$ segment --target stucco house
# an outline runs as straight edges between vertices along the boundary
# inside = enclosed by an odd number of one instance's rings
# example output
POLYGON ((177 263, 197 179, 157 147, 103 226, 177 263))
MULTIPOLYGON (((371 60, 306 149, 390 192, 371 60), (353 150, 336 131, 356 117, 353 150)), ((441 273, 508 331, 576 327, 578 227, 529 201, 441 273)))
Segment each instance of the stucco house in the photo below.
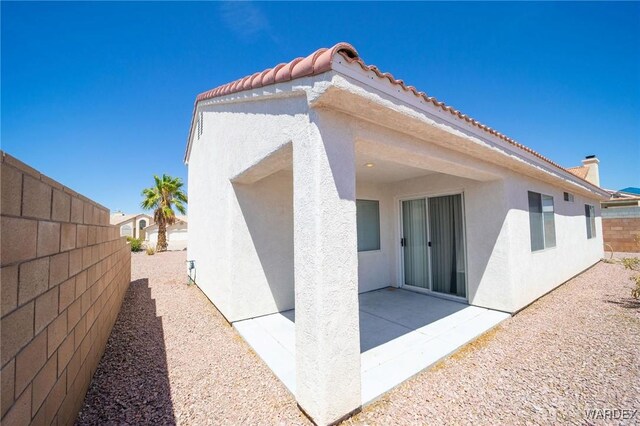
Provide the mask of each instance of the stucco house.
POLYGON ((143 213, 133 214, 126 214, 122 212, 116 212, 110 215, 110 224, 113 225, 119 226, 120 232, 120 236, 126 236, 136 238, 145 239, 145 234, 144 229, 154 223, 152 216, 143 213))
MULTIPOLYGON (((422 346, 413 359, 403 355, 424 326, 436 327, 457 315, 454 311, 501 315, 512 314, 600 260, 604 253, 599 202, 609 196, 604 190, 529 148, 365 62, 352 45, 343 42, 197 95, 185 156, 189 182, 189 222, 188 260, 194 260, 198 285, 234 327, 281 312, 290 319, 292 333, 285 339, 291 362, 278 368, 279 359, 266 351, 262 356, 294 393, 301 408, 318 423, 333 423, 370 400, 369 389, 412 363, 427 358, 462 328, 474 328, 474 320, 422 346), (394 359, 366 355, 379 345, 399 351, 394 359), (444 310, 457 306, 426 325, 412 320, 423 314, 444 310), (384 322, 374 312, 392 311, 395 319, 384 322), (410 330, 392 331, 401 322, 410 330), (383 345, 374 339, 388 334, 383 345)), ((273 329, 256 333, 255 341, 267 339, 273 329)))
MULTIPOLYGON (((180 216, 176 215, 176 222, 172 225, 167 226, 166 231, 166 236, 168 245, 167 250, 183 250, 187 248, 188 234, 188 220, 186 216, 180 216)), ((154 247, 156 246, 158 239, 158 224, 152 224, 144 229, 145 233, 145 242, 147 246, 154 247)))

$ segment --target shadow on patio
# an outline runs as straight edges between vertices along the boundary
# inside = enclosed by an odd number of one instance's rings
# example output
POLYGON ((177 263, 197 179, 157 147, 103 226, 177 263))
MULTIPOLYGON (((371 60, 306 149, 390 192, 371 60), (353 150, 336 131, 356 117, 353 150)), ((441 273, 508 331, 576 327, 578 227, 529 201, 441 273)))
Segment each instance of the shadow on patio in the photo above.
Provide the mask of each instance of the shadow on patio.
MULTIPOLYGON (((359 294, 362 397, 363 404, 367 403, 476 338, 510 316, 509 314, 414 292, 391 287, 359 294)), ((293 310, 237 322, 232 324, 291 392, 295 394, 295 311, 293 310)))

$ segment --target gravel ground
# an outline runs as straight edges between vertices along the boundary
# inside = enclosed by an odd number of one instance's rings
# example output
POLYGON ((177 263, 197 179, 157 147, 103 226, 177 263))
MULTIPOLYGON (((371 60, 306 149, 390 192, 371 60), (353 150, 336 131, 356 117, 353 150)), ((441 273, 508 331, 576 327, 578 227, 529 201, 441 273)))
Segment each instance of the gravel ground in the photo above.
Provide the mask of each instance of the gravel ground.
MULTIPOLYGON (((640 304, 630 298, 630 273, 617 264, 600 263, 445 360, 391 391, 345 423, 350 424, 547 424, 562 422, 581 424, 600 423, 585 420, 585 409, 640 409, 640 304)), ((148 256, 136 253, 132 260, 132 283, 77 422, 83 424, 310 424, 296 407, 294 399, 195 286, 185 286, 185 252, 174 252, 148 256)), ((634 419, 622 423, 640 423, 640 411, 634 419)))
POLYGON ((631 273, 618 264, 600 263, 504 322, 498 327, 429 370, 404 383, 351 419, 349 423, 387 424, 398 423, 441 424, 543 424, 569 423, 580 424, 602 423, 585 420, 585 409, 637 409, 636 419, 621 423, 640 424, 640 303, 630 297, 631 273))
POLYGON ((132 254, 132 282, 104 354, 85 399, 85 404, 76 423, 80 425, 113 424, 186 424, 198 425, 275 424, 309 423, 297 408, 294 398, 229 325, 197 287, 186 285, 186 252, 167 252, 150 256, 139 254, 132 254))

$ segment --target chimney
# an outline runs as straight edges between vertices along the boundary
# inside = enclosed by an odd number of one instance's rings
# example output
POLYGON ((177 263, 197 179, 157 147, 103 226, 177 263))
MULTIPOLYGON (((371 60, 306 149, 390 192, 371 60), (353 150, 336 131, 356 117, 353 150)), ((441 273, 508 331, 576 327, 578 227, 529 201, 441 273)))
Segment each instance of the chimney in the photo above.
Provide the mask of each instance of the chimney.
POLYGON ((585 179, 596 186, 600 186, 599 173, 599 162, 598 158, 594 155, 587 155, 582 162, 584 166, 588 168, 588 171, 585 179))

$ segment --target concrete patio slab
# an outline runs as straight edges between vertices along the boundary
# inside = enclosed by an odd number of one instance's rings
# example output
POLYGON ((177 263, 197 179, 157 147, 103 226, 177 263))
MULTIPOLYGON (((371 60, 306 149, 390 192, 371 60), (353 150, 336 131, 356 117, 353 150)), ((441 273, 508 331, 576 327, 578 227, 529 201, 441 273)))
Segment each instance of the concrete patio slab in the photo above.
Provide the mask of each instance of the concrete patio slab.
MULTIPOLYGON (((446 299, 395 288, 388 288, 359 294, 362 400, 363 406, 456 350, 509 317, 507 313, 477 307, 446 299)), ((240 334, 291 392, 295 394, 295 312, 293 310, 232 323, 240 334)))

